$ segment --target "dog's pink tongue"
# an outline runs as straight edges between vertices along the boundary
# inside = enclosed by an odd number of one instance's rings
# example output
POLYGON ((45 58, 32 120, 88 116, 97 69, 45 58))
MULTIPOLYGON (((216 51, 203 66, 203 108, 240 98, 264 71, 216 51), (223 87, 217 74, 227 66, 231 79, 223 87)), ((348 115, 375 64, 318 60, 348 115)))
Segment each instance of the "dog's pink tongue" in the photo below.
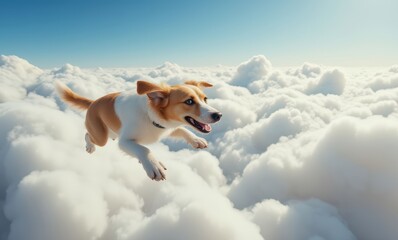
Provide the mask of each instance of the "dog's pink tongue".
POLYGON ((198 122, 199 124, 205 131, 210 132, 212 129, 210 125, 208 124, 206 124, 198 122))
POLYGON ((204 124, 204 126, 203 126, 206 131, 210 132, 212 129, 210 125, 208 124, 204 124))

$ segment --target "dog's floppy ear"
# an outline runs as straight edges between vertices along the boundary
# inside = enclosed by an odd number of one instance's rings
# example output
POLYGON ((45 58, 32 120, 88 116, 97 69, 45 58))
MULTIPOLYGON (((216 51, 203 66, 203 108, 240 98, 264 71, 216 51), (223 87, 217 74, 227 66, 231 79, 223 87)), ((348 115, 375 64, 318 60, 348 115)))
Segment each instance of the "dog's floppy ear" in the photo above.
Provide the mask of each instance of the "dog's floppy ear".
POLYGON ((169 95, 169 90, 163 86, 156 85, 156 84, 140 80, 141 81, 137 81, 137 93, 140 95, 146 94, 151 102, 156 106, 159 107, 165 107, 168 105, 169 95))
POLYGON ((213 85, 207 82, 203 81, 197 82, 199 81, 192 80, 188 80, 190 81, 185 81, 185 84, 197 86, 197 87, 202 88, 212 87, 213 85))

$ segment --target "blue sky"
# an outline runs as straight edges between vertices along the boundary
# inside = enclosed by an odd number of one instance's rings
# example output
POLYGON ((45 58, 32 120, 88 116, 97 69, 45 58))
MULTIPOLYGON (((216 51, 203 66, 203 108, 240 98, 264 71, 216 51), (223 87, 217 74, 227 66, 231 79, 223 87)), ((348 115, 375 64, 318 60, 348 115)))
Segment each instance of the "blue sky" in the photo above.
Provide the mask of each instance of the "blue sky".
POLYGON ((120 1, 114 0, 81 1, 41 0, 34 1, 22 0, 0 0, 0 54, 19 56, 42 68, 50 68, 69 63, 84 67, 126 67, 157 66, 166 61, 171 61, 184 66, 213 66, 217 64, 236 65, 254 55, 263 54, 276 66, 287 66, 300 65, 305 61, 326 65, 353 66, 387 66, 398 63, 398 1, 390 0, 288 0, 284 1, 230 0, 203 0, 199 1, 177 0, 120 1))

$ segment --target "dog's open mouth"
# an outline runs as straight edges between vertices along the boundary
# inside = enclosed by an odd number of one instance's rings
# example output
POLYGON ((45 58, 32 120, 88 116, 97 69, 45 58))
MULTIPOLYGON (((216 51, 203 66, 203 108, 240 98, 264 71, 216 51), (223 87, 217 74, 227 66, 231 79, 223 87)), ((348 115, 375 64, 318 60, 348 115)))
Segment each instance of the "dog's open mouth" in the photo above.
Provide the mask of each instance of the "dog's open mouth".
POLYGON ((191 117, 187 116, 186 115, 185 120, 195 128, 201 132, 205 133, 209 133, 212 129, 210 125, 209 124, 205 124, 197 121, 191 117))

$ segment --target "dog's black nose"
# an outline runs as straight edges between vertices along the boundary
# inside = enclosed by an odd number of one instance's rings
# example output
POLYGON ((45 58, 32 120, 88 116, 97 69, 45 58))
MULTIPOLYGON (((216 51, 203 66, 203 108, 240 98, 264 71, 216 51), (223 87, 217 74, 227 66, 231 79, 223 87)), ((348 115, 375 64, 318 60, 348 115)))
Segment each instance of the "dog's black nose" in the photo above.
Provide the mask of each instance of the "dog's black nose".
POLYGON ((220 120, 222 116, 222 113, 218 112, 213 113, 211 114, 211 118, 216 122, 220 120))

